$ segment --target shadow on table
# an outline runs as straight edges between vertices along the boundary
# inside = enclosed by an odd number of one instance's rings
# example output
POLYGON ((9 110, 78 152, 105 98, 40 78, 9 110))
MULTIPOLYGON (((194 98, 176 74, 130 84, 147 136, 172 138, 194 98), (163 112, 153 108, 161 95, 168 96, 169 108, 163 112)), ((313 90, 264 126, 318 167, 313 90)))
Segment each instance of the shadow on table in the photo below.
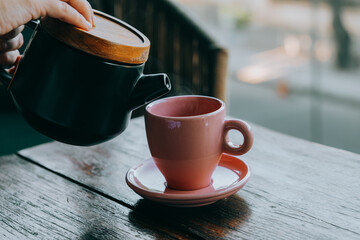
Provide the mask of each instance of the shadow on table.
POLYGON ((234 229, 239 229, 244 222, 251 217, 251 210, 248 204, 244 199, 237 195, 234 195, 228 198, 207 206, 191 208, 179 208, 167 206, 144 199, 139 200, 136 204, 134 210, 129 213, 129 220, 135 227, 144 228, 150 227, 153 225, 163 226, 164 229, 175 230, 182 232, 187 232, 191 235, 196 235, 200 237, 212 238, 217 239, 225 237, 229 231, 234 231, 234 229))

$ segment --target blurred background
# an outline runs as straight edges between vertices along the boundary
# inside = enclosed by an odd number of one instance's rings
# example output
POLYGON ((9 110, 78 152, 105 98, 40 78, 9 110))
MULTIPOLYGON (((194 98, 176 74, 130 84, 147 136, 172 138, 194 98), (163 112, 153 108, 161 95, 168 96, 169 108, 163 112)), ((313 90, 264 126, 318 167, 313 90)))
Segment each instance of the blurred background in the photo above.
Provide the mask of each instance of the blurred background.
MULTIPOLYGON (((229 58, 226 81, 228 114, 269 128, 287 134, 360 154, 360 0, 167 0, 178 7, 208 34, 228 50, 229 58)), ((32 130, 15 110, 4 87, 0 89, 0 155, 13 153, 20 149, 51 140, 32 130)), ((109 5, 108 14, 118 14, 126 1, 128 5, 135 1, 115 0, 94 1, 94 6, 109 5), (118 7, 114 9, 113 2, 118 3, 118 7)), ((162 28, 154 26, 164 32, 176 32, 167 25, 162 28)), ((152 51, 163 53, 163 49, 154 47, 152 39, 152 51)), ((140 24, 147 25, 147 21, 139 19, 140 24)), ((199 41, 195 44, 201 48, 203 42, 199 41)), ((134 13, 135 18, 145 14, 134 13)), ((28 36, 32 33, 25 30, 24 35, 28 36)), ((139 9, 145 9, 140 4, 139 9)), ((165 15, 159 15, 160 20, 165 15)))
POLYGON ((321 1, 311 0, 172 0, 179 3, 205 28, 229 50, 229 63, 227 89, 227 102, 230 115, 250 121, 280 132, 323 144, 360 153, 360 70, 359 66, 360 46, 360 0, 325 0, 321 1))

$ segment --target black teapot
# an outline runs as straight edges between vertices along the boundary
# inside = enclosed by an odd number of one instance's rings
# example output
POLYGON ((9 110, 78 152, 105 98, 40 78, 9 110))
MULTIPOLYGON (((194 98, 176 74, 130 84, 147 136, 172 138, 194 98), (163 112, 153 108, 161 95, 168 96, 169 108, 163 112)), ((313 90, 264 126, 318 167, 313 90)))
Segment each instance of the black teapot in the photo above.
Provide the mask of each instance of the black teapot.
POLYGON ((55 140, 69 144, 85 146, 97 144, 113 138, 123 132, 127 126, 133 110, 169 92, 171 88, 170 80, 166 74, 156 74, 144 75, 143 71, 145 63, 148 57, 150 42, 143 34, 123 21, 95 10, 96 27, 87 32, 52 18, 44 18, 37 25, 21 59, 16 66, 13 78, 2 69, 0 71, 0 79, 7 87, 17 108, 28 123, 39 132, 55 140))

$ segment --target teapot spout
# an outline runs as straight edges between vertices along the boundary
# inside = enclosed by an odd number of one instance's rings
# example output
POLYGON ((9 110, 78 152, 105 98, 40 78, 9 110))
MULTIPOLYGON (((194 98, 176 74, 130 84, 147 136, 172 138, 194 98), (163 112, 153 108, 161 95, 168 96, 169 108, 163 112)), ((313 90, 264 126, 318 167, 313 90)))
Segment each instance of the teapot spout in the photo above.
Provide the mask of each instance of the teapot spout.
POLYGON ((134 110, 168 93, 171 89, 171 85, 169 77, 165 74, 150 74, 148 75, 142 75, 138 81, 132 93, 129 101, 130 105, 130 111, 134 110))

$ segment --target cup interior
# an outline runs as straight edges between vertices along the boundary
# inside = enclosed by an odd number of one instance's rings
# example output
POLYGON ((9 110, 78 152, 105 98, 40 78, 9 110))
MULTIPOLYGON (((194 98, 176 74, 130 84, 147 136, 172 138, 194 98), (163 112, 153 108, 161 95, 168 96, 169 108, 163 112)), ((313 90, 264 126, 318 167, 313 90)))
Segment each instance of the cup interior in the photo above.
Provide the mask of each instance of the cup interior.
POLYGON ((188 117, 204 115, 212 113, 218 111, 224 107, 224 103, 221 101, 215 98, 203 96, 181 96, 177 97, 172 97, 156 101, 148 105, 146 109, 150 114, 163 117, 188 117))

